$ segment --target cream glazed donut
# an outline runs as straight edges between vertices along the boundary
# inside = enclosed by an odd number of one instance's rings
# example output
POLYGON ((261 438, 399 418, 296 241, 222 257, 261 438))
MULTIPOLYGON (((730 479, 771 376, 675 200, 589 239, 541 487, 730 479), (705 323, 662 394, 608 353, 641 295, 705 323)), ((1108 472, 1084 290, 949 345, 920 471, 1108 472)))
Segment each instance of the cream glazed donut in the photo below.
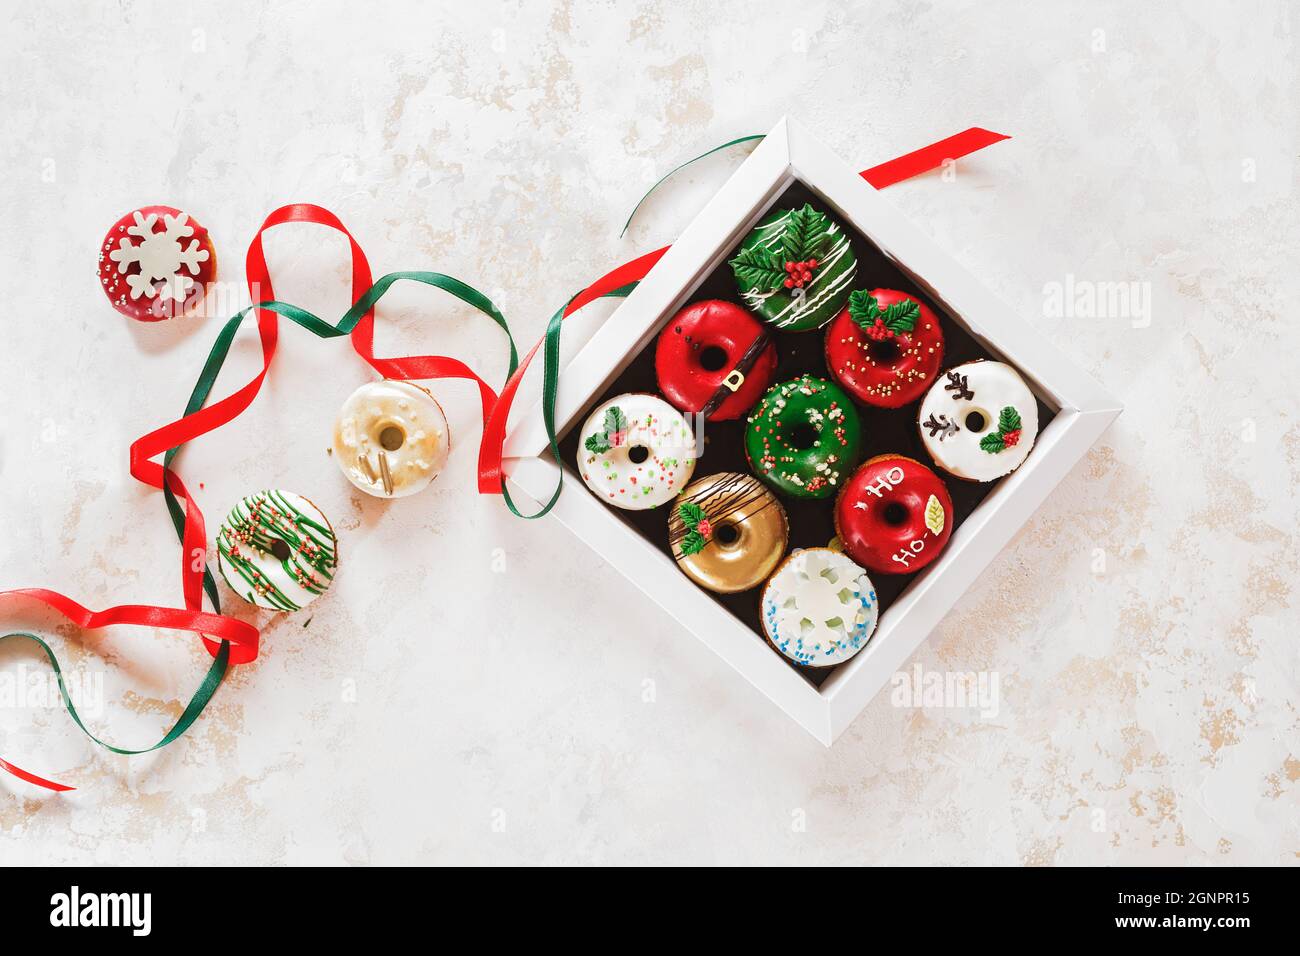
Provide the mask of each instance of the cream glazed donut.
POLYGON ((938 465, 956 477, 977 482, 991 481, 1009 474, 1024 462, 1033 446, 1038 430, 1037 406, 1034 396, 1020 375, 1009 365, 993 361, 977 360, 947 370, 938 378, 921 403, 919 425, 923 445, 938 465))
POLYGON ((407 381, 383 380, 360 386, 343 404, 335 423, 333 449, 335 460, 349 481, 360 490, 376 497, 399 498, 417 493, 429 485, 445 465, 450 447, 449 426, 442 408, 428 391, 407 381))
POLYGON ((683 490, 693 473, 697 456, 695 435, 685 417, 664 400, 645 393, 625 393, 608 400, 595 408, 580 430, 577 463, 579 473, 590 490, 611 505, 628 510, 649 510, 671 501, 683 490))

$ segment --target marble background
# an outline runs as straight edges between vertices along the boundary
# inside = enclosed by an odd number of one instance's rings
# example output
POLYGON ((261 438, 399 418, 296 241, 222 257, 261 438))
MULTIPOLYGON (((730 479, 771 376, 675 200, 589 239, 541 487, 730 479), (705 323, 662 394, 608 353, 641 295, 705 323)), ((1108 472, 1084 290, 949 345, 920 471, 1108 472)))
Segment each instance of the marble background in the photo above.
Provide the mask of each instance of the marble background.
MULTIPOLYGON (((997 675, 996 714, 955 707, 905 707, 880 694, 832 749, 824 749, 557 524, 514 520, 496 499, 473 495, 477 396, 465 383, 437 384, 457 440, 448 470, 432 491, 389 505, 355 494, 325 453, 335 409, 368 372, 346 346, 287 328, 267 388, 242 420, 185 451, 180 466, 213 525, 242 494, 273 484, 311 495, 341 528, 344 568, 332 592, 308 613, 274 619, 229 606, 265 627, 262 659, 236 672, 188 737, 158 754, 126 759, 92 747, 59 709, 30 701, 0 708, 0 755, 81 788, 58 798, 0 776, 0 862, 11 863, 696 863, 1281 864, 1300 854, 1300 737, 1297 733, 1297 346, 1297 21, 1285 4, 974 3, 764 4, 740 2, 498 4, 222 3, 219 8, 156 0, 110 3, 84 17, 6 2, 0 34, 0 265, 6 306, 0 348, 0 587, 46 584, 91 605, 180 602, 177 548, 160 495, 128 478, 129 442, 180 413, 221 317, 142 327, 115 314, 95 286, 96 243, 123 211, 157 201, 184 207, 213 230, 228 293, 240 288, 243 250, 266 212, 285 201, 319 201, 341 214, 380 271, 437 268, 482 286, 528 343, 569 294, 610 266, 673 239, 745 152, 700 163, 651 202, 625 240, 617 232, 644 187, 680 160, 793 113, 862 168, 976 123, 1014 135, 1013 141, 887 192, 890 200, 1127 404, 1127 411, 913 658, 927 672, 997 675), (1116 315, 1060 315, 1050 290, 1066 283, 1134 283, 1138 296, 1116 315)), ((175 718, 208 661, 195 641, 162 633, 80 633, 10 601, 4 624, 42 629, 89 688, 88 725, 121 746, 150 745, 175 718)), ((498 382, 506 365, 501 333, 461 304, 413 288, 386 300, 378 337, 380 353, 452 352, 498 382)), ((267 240, 279 296, 335 318, 347 305, 345 248, 336 236, 304 226, 267 240)), ((242 333, 218 390, 241 386, 257 367, 255 336, 242 333)), ((0 673, 11 675, 45 687, 34 652, 5 645, 0 673)), ((565 348, 578 344, 609 310, 601 305, 575 322, 565 348)))

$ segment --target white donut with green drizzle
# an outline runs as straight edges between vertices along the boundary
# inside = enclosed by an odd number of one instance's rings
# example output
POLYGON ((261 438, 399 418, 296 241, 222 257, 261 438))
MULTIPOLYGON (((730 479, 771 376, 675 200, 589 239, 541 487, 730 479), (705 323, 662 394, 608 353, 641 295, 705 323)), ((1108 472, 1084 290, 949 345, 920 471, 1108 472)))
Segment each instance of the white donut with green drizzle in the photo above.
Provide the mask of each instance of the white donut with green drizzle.
POLYGON ((218 566, 225 581, 240 598, 259 607, 280 611, 295 611, 305 606, 326 590, 332 582, 337 565, 337 541, 330 522, 311 501, 295 493, 279 490, 266 490, 246 497, 234 507, 223 523, 217 536, 218 566))
POLYGON ((607 503, 626 510, 648 510, 672 501, 688 483, 693 473, 697 456, 695 435, 685 417, 663 399, 645 393, 627 393, 613 398, 595 408, 580 431, 577 458, 579 474, 590 490, 607 503))
POLYGON ((947 370, 939 376, 922 401, 918 420, 922 442, 936 463, 955 477, 980 482, 991 481, 1011 473, 1024 462, 1033 446, 1038 430, 1037 405, 1033 394, 1015 369, 1005 363, 977 360, 947 370))

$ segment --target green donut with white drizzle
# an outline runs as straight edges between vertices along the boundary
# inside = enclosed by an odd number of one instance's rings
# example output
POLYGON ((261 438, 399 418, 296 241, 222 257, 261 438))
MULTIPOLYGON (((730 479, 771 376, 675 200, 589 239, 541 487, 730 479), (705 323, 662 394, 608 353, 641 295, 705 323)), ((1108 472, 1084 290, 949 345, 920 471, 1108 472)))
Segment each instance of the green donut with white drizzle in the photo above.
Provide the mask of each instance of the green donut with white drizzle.
POLYGON ((862 440, 859 414, 847 393, 833 383, 806 374, 771 388, 749 414, 745 434, 745 449, 749 463, 758 476, 777 490, 796 498, 821 499, 834 495, 842 479, 851 474, 860 456, 862 440))
POLYGON ((240 598, 259 607, 280 611, 298 611, 326 590, 332 582, 337 565, 337 540, 328 519, 311 501, 297 494, 281 490, 267 490, 247 496, 234 507, 223 523, 217 536, 218 566, 225 581, 240 598))
POLYGON ((747 306, 773 327, 795 332, 817 329, 829 322, 845 307, 857 270, 856 258, 846 234, 834 220, 808 203, 801 208, 777 210, 765 217, 745 239, 738 254, 729 261, 740 294, 747 306))

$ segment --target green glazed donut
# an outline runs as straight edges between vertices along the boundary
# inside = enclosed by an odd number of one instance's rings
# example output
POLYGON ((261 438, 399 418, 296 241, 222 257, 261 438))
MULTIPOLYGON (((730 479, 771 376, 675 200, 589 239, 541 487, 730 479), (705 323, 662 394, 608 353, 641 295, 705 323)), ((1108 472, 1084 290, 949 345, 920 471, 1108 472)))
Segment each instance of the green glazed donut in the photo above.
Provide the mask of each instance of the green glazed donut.
POLYGON ((845 232, 828 216, 806 203, 802 208, 777 210, 766 216, 744 240, 738 254, 729 261, 740 294, 747 306, 772 326, 794 332, 812 330, 827 324, 845 307, 857 272, 856 258, 845 232))
POLYGON ((821 499, 835 494, 842 478, 851 474, 861 452, 861 425, 857 410, 846 392, 831 382, 807 374, 772 387, 749 413, 745 435, 746 454, 752 468, 759 477, 779 491, 797 498, 821 499))

